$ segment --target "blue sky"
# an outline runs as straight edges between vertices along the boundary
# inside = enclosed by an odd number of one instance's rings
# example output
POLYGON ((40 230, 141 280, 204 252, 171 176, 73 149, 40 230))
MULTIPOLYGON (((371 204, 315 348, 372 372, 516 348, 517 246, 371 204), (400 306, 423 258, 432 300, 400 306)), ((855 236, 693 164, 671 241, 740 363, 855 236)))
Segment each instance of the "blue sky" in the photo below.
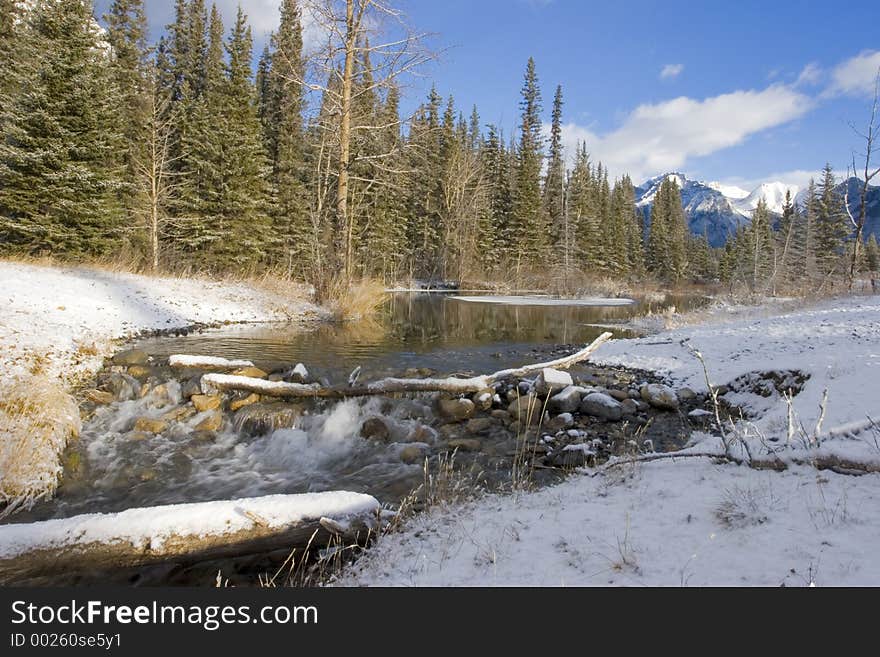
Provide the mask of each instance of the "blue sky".
MULTIPOLYGON (((828 161, 842 172, 860 142, 847 123, 866 124, 873 76, 880 64, 880 3, 870 2, 848 9, 827 1, 653 2, 638 0, 591 2, 575 0, 401 0, 393 4, 402 8, 415 28, 434 33, 432 43, 442 50, 440 60, 427 68, 424 78, 411 80, 407 103, 418 104, 433 81, 442 95, 453 94, 466 113, 475 102, 485 123, 498 123, 508 133, 516 127, 518 96, 527 57, 535 57, 547 116, 555 85, 563 84, 567 145, 584 138, 592 155, 608 163, 614 175, 630 172, 636 180, 674 169, 694 177, 750 187, 769 178, 800 185, 828 161)), ((276 23, 279 0, 241 0, 260 42, 276 23)), ((173 0, 146 0, 154 33, 171 19, 173 0)), ((237 0, 217 0, 229 24, 237 0)), ((109 0, 96 1, 98 12, 105 10, 109 0)))

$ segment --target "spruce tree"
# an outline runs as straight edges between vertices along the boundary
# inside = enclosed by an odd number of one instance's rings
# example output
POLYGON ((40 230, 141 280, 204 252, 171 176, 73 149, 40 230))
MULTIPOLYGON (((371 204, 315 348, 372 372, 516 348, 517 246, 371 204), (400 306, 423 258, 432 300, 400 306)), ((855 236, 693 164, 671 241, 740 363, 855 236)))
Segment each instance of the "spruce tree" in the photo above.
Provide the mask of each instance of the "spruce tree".
POLYGON ((115 118, 119 100, 110 70, 106 48, 91 12, 91 3, 80 0, 57 0, 37 3, 27 14, 17 46, 23 50, 16 59, 15 83, 28 93, 13 93, 4 114, 4 138, 0 148, 0 210, 0 239, 8 251, 33 253, 47 252, 78 257, 107 254, 117 242, 121 216, 118 198, 121 187, 119 156, 123 141, 115 118))
POLYGON ((564 201, 565 167, 562 139, 562 112, 563 102, 561 84, 556 90, 553 102, 547 171, 544 182, 543 195, 543 202, 546 221, 549 227, 551 242, 558 252, 563 249, 567 236, 566 227, 564 221, 564 201))
MULTIPOLYGON (((819 192, 816 216, 816 255, 818 267, 822 275, 827 275, 840 268, 843 249, 843 241, 849 233, 846 216, 842 199, 835 189, 837 182, 830 164, 826 164, 818 191, 819 192)), ((837 273, 843 273, 841 268, 837 273)))
POLYGON ((542 208, 541 189, 541 172, 543 161, 543 143, 541 117, 541 97, 534 60, 530 57, 528 61, 520 100, 521 118, 519 129, 520 135, 516 153, 516 164, 511 232, 512 242, 509 246, 514 266, 518 269, 537 264, 535 260, 543 255, 547 241, 547 226, 542 208))

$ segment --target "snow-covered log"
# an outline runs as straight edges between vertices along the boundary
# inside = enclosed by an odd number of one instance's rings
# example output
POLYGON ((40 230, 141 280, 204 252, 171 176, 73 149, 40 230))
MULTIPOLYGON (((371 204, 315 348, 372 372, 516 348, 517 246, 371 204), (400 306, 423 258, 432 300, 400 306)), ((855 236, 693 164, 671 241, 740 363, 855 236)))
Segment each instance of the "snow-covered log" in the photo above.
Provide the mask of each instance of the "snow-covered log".
POLYGON ((429 378, 421 379, 399 378, 386 378, 356 386, 340 386, 324 387, 317 383, 305 384, 269 381, 250 377, 210 373, 201 378, 201 387, 204 394, 213 394, 224 391, 244 391, 271 397, 316 397, 339 398, 409 392, 447 392, 456 394, 477 392, 487 389, 495 383, 508 378, 521 377, 549 368, 556 369, 565 369, 588 359, 598 348, 613 337, 609 331, 601 335, 583 349, 571 355, 555 360, 468 378, 429 378))
POLYGON ((190 368, 220 370, 234 370, 254 366, 253 362, 246 360, 229 360, 225 358, 208 356, 176 354, 169 356, 168 362, 170 367, 175 368, 190 368))
POLYGON ((0 583, 9 584, 35 576, 63 572, 102 571, 172 560, 194 563, 215 558, 267 552, 278 549, 325 546, 331 538, 342 533, 344 541, 364 538, 368 529, 376 527, 380 503, 370 495, 343 491, 284 495, 128 509, 120 513, 89 514, 32 523, 0 525, 0 583))

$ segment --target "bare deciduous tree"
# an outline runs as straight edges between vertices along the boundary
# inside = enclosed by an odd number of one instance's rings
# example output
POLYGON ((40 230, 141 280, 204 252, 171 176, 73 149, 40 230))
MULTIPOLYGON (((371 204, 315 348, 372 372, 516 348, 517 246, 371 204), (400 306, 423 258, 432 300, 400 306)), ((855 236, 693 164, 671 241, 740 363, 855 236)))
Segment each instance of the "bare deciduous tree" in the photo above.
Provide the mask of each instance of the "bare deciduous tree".
MULTIPOLYGON (((877 126, 878 103, 880 105, 880 68, 875 78, 873 102, 871 108, 870 117, 866 132, 862 132, 851 124, 852 129, 865 141, 866 148, 864 154, 864 170, 859 178, 860 184, 860 194, 858 216, 854 218, 849 206, 849 188, 848 179, 845 185, 845 196, 844 203, 846 211, 855 231, 849 275, 849 288, 852 289, 857 271, 861 245, 867 213, 867 197, 870 181, 880 173, 880 166, 871 171, 872 156, 877 147, 875 143, 877 126)), ((851 170, 854 177, 857 173, 855 152, 852 158, 851 170)))

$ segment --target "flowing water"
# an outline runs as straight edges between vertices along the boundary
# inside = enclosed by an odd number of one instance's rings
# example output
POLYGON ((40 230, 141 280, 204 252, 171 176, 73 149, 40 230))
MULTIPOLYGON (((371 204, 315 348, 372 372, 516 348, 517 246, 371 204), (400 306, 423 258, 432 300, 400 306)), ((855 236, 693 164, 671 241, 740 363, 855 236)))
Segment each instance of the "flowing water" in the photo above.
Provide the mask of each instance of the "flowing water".
MULTIPOLYGON (((68 450, 64 477, 55 499, 15 518, 13 522, 99 511, 116 511, 131 507, 283 493, 344 489, 367 492, 390 504, 398 501, 423 480, 422 458, 438 456, 447 437, 434 414, 431 396, 392 400, 376 398, 343 401, 258 404, 241 411, 217 433, 194 430, 204 415, 188 410, 181 396, 181 383, 167 367, 157 366, 143 382, 147 394, 90 410, 80 439, 68 450), (382 440, 366 440, 359 435, 365 419, 381 416, 389 435, 382 440), (132 428, 136 418, 171 418, 160 434, 148 437, 132 428), (422 450, 420 459, 401 458, 406 447, 422 450), (279 427, 278 416, 290 418, 279 427)), ((444 294, 394 293, 377 320, 327 325, 306 329, 284 325, 234 326, 181 337, 147 338, 135 343, 159 363, 170 354, 183 353, 248 359, 268 372, 303 362, 314 379, 335 383, 345 382, 354 368, 361 367, 361 382, 389 375, 446 375, 456 373, 486 373, 547 358, 562 345, 583 345, 612 325, 672 306, 683 311, 703 303, 700 298, 668 297, 662 302, 607 306, 519 306, 463 301, 444 294)), ((479 455, 467 455, 473 467, 492 473, 509 473, 514 440, 504 427, 487 432, 479 455)), ((614 329, 616 337, 630 337, 633 332, 614 329)))

